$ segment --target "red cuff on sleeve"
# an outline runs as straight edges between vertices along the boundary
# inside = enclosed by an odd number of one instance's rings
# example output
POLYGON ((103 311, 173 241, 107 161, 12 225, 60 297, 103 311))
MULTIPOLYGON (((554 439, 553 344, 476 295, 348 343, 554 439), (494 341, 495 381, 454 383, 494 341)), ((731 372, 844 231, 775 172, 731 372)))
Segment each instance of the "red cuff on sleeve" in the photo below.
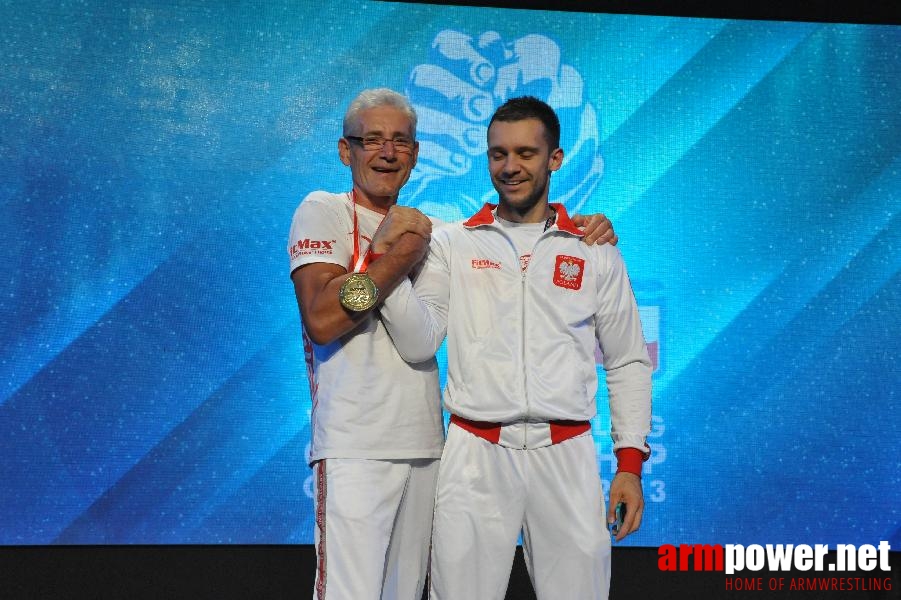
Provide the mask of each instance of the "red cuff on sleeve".
POLYGON ((625 472, 632 473, 640 477, 642 470, 642 465, 647 456, 637 448, 620 448, 616 453, 618 463, 617 472, 625 472))

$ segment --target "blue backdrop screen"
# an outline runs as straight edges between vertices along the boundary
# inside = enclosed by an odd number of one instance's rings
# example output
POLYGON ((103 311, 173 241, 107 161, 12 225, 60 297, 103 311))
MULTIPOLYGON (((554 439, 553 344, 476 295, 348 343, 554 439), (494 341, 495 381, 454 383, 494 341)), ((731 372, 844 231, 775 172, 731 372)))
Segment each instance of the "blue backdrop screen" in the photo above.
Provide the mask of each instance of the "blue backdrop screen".
MULTIPOLYGON (((140 1, 128 2, 0 2, 0 431, 0 544, 313 543, 312 487, 307 459, 310 403, 297 308, 288 274, 287 231, 296 204, 311 190, 347 191, 351 177, 336 155, 343 110, 360 89, 385 85, 408 93, 420 115, 421 159, 401 201, 448 221, 468 215, 492 195, 485 159, 486 119, 506 97, 528 93, 547 99, 561 114, 566 161, 550 191, 573 211, 606 213, 614 222, 633 281, 654 366, 653 454, 643 477, 648 508, 633 545, 692 543, 901 543, 901 420, 897 415, 901 321, 901 27, 570 13, 380 3, 140 1)), ((594 428, 603 479, 613 474, 605 396, 594 428)))

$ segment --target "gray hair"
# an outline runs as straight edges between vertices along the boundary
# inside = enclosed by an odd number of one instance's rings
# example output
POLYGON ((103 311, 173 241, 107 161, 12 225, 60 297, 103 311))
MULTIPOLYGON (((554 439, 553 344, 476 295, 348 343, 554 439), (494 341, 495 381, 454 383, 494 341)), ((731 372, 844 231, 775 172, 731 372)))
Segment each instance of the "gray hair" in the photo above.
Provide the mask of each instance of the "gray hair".
POLYGON ((343 122, 343 135, 348 135, 352 127, 356 124, 360 112, 372 108, 384 106, 390 106, 399 109, 409 118, 411 125, 411 132, 414 138, 416 133, 417 117, 415 110, 405 96, 393 90, 386 88, 375 88, 362 91, 350 104, 345 114, 343 122))

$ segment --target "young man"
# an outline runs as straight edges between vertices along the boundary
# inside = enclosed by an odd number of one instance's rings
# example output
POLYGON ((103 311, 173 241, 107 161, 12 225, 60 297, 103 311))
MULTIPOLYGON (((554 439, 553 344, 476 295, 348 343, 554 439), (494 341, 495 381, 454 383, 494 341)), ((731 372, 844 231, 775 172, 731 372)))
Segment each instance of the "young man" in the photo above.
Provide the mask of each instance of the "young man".
POLYGON ((497 206, 487 205, 466 222, 440 228, 433 233, 429 257, 413 288, 403 281, 381 312, 399 352, 413 362, 431 355, 448 334, 448 379, 443 402, 452 416, 439 472, 432 540, 431 597, 438 600, 468 598, 503 600, 518 536, 522 534, 527 566, 539 600, 607 598, 609 587, 611 539, 604 526, 603 497, 589 421, 595 414, 597 381, 594 352, 600 342, 607 374, 613 439, 620 466, 611 486, 607 521, 613 521, 614 506, 621 501, 627 509, 617 540, 638 529, 642 517, 641 462, 650 454, 646 441, 651 415, 650 364, 631 287, 620 253, 611 246, 587 246, 562 205, 548 203, 549 175, 562 164, 557 116, 547 104, 531 97, 510 99, 494 115, 488 128, 488 159, 491 178, 499 196, 497 206))

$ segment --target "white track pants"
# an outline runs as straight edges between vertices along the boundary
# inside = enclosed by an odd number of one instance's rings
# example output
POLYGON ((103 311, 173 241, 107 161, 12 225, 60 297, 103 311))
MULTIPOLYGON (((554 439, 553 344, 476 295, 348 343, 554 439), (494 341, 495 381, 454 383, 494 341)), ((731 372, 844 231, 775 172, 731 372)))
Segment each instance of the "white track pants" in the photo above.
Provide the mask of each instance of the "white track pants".
POLYGON ((605 526, 605 510, 593 437, 587 433, 555 445, 530 450, 512 449, 494 444, 451 424, 440 466, 433 530, 430 598, 434 600, 504 600, 518 537, 522 531, 526 565, 539 600, 584 600, 607 599, 609 588, 611 538, 605 526))
POLYGON ((317 567, 313 600, 420 600, 426 578, 435 488, 439 461, 435 459, 401 460, 328 459, 317 462, 314 467, 316 524, 315 536, 317 567))

